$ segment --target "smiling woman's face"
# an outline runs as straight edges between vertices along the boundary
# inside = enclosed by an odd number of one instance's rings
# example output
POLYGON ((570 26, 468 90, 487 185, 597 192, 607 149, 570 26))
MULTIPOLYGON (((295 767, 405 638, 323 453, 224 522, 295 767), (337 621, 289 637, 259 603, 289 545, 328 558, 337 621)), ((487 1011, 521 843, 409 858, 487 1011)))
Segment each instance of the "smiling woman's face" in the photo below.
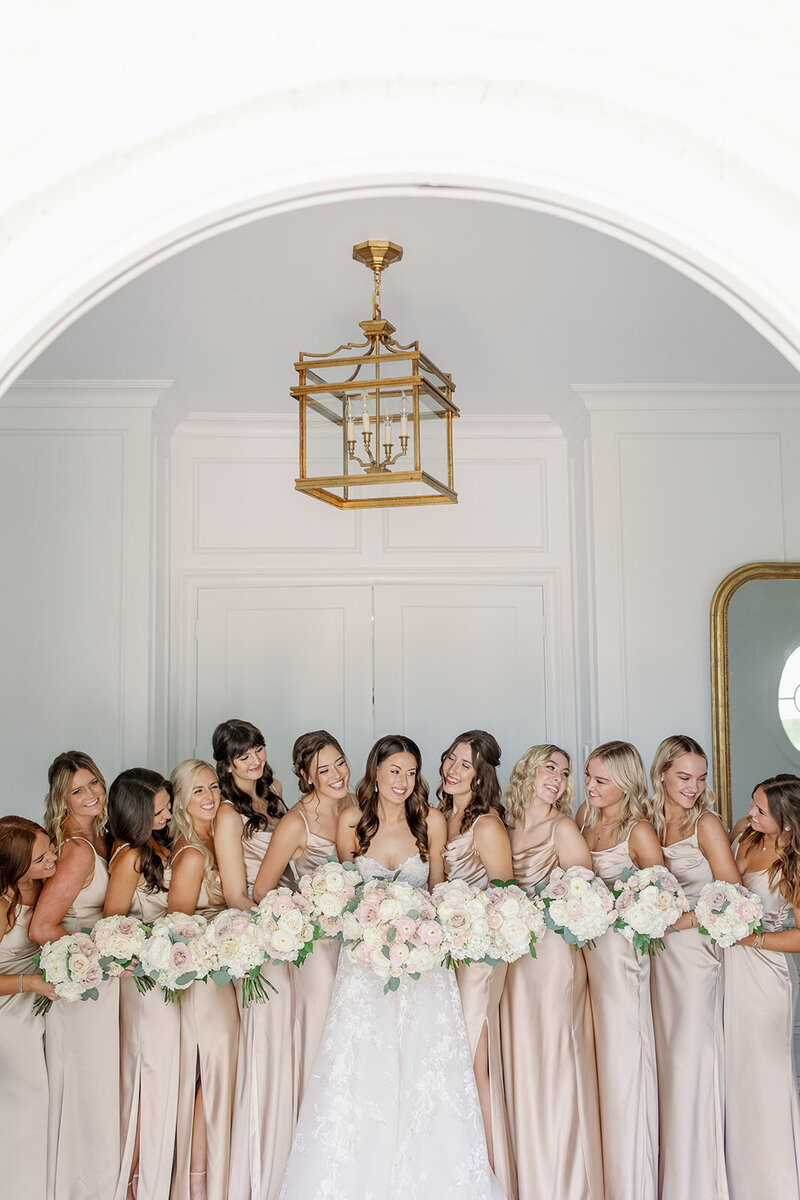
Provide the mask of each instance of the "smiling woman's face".
POLYGON ((210 822, 216 815, 220 801, 219 783, 215 772, 209 767, 204 767, 197 771, 192 786, 190 795, 186 805, 187 814, 193 822, 210 822))
POLYGON ((82 768, 74 772, 66 798, 66 802, 70 815, 78 819, 83 819, 96 816, 100 813, 105 796, 105 790, 103 785, 93 773, 86 769, 82 768))
POLYGON ((555 804, 565 793, 570 779, 570 765, 565 755, 556 750, 548 760, 537 767, 534 779, 533 794, 536 799, 551 805, 555 804))
POLYGON ((379 764, 376 771, 376 781, 380 798, 388 803, 404 803, 414 790, 417 774, 417 763, 413 754, 406 752, 400 752, 390 755, 379 764))

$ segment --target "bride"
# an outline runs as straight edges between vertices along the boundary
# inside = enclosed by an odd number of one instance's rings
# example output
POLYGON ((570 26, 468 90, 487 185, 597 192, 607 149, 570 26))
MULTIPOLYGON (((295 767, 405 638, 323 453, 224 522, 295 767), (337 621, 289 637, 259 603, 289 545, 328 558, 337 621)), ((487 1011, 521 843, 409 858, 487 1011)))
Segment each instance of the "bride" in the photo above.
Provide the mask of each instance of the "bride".
MULTIPOLYGON (((490 1168, 472 1063, 454 974, 436 967, 416 981, 405 979, 398 990, 384 995, 383 982, 343 952, 340 959, 331 1002, 314 1068, 302 1103, 291 1153, 279 1200, 455 1200, 468 1194, 472 1200, 503 1200, 503 1194, 490 1168)), ((421 758, 417 744, 400 734, 382 737, 371 750, 357 794, 357 806, 345 810, 338 821, 337 847, 340 859, 354 861, 363 878, 398 878, 416 887, 430 888, 444 879, 443 850, 446 838, 446 819, 427 803, 428 788, 420 772, 421 758)))

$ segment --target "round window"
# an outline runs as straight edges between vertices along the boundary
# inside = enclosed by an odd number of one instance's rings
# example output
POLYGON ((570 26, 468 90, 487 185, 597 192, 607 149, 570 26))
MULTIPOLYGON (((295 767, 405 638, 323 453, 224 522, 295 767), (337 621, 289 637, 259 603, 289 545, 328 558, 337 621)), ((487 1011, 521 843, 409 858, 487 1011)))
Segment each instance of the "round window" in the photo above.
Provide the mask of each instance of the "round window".
POLYGON ((800 750, 800 645, 787 658, 780 679, 778 693, 778 707, 780 719, 787 736, 795 748, 800 750))

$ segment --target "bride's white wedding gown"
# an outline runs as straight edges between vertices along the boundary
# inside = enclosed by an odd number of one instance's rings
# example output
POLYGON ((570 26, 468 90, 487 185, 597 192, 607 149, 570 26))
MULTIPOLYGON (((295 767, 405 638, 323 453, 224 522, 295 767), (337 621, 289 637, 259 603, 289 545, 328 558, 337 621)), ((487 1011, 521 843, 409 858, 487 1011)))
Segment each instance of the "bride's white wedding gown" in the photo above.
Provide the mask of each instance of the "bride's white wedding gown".
MULTIPOLYGON (((341 953, 332 998, 313 1072, 303 1099, 280 1200, 464 1200, 505 1200, 489 1165, 483 1125, 456 980, 453 972, 437 967, 416 981, 404 980, 396 991, 384 995, 382 980, 341 953)), ((427 887, 428 870, 418 854, 401 864, 398 877, 416 887, 427 887)), ((396 876, 373 859, 362 855, 355 863, 364 879, 396 876)))

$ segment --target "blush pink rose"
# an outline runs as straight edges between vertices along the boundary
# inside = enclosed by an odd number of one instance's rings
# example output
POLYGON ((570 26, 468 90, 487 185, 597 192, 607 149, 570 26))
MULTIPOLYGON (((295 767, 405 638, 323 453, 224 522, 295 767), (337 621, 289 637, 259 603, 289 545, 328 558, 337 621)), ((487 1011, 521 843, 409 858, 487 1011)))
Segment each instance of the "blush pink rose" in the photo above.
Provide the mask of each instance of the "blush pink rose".
POLYGON ((556 880, 551 883, 546 890, 546 894, 553 899, 564 899, 568 894, 568 886, 561 880, 556 880))
POLYGON ((441 926, 437 923, 433 921, 423 921, 418 928, 418 935, 421 941, 426 945, 432 948, 436 948, 441 945, 443 934, 441 926))
POLYGON ((409 948, 405 943, 396 941, 391 946, 389 954, 390 961, 393 965, 400 966, 404 965, 408 961, 409 955, 409 948))
POLYGON ((571 918, 578 918, 583 915, 583 904, 581 898, 571 898, 566 903, 566 909, 567 915, 571 918))

